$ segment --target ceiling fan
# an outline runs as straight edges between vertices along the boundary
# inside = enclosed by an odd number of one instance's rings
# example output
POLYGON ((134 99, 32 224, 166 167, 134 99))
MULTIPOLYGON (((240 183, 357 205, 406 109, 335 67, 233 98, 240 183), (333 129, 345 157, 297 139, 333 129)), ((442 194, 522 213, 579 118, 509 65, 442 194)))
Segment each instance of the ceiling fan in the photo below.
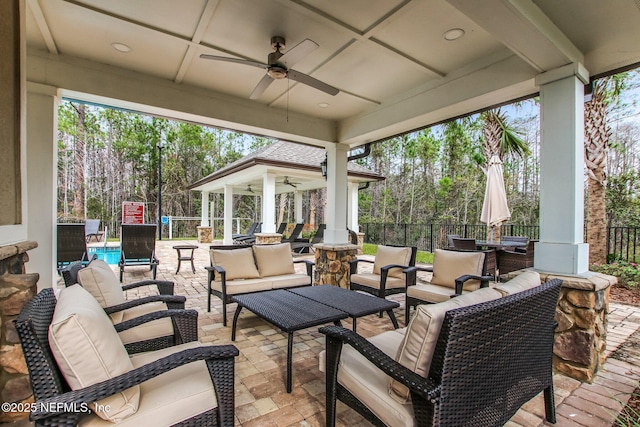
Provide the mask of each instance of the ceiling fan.
POLYGON ((310 39, 306 39, 284 53, 280 51, 286 47, 285 38, 278 36, 271 37, 271 45, 275 51, 268 55, 267 64, 254 61, 234 58, 217 56, 205 54, 200 55, 201 58, 235 63, 266 69, 267 72, 254 89, 250 95, 250 99, 255 99, 259 98, 274 80, 287 78, 312 87, 333 96, 339 93, 338 89, 312 77, 289 68, 320 46, 310 39))
POLYGON ((281 184, 290 186, 294 188, 297 188, 297 185, 301 184, 298 182, 294 182, 290 181, 288 176, 285 176, 281 184))

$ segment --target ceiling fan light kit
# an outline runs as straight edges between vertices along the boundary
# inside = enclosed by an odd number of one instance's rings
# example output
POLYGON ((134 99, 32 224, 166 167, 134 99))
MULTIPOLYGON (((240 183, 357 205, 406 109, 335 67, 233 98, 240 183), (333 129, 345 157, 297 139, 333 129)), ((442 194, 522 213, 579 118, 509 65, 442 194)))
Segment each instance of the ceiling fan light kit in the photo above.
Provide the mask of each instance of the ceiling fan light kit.
POLYGON ((275 51, 270 53, 266 64, 254 61, 204 54, 199 55, 204 59, 236 63, 266 69, 266 74, 258 83, 250 95, 250 99, 256 99, 260 97, 273 81, 288 78, 316 89, 333 96, 339 93, 338 89, 313 77, 295 70, 291 69, 293 65, 305 57, 320 46, 310 39, 306 39, 284 53, 280 51, 286 48, 286 43, 284 38, 280 36, 275 36, 271 38, 271 45, 275 51))

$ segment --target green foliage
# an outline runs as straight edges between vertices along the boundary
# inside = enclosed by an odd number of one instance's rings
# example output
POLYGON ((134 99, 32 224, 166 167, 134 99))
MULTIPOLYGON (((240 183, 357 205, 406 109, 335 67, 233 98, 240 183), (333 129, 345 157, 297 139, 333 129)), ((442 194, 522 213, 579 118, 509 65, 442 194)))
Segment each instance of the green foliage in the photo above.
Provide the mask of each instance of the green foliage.
POLYGON ((637 289, 640 282, 640 270, 639 265, 633 262, 620 261, 615 261, 609 264, 592 264, 590 268, 593 271, 599 272, 617 277, 619 285, 632 289, 637 289))

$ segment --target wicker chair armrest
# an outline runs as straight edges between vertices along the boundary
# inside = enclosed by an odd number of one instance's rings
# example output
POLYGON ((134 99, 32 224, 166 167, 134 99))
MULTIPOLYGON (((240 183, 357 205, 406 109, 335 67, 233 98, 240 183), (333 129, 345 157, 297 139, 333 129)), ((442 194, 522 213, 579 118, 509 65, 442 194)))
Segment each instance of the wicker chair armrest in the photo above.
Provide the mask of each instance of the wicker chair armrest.
POLYGON ((193 317, 197 320, 197 311, 191 309, 189 310, 162 310, 145 314, 114 325, 114 327, 117 332, 121 332, 146 323, 156 320, 169 317, 193 317))
MULTIPOLYGON (((72 407, 80 408, 85 405, 105 398, 134 386, 185 364, 201 360, 206 360, 208 365, 215 364, 219 361, 225 362, 231 360, 240 353, 234 345, 221 345, 219 346, 206 346, 189 349, 167 356, 118 376, 102 382, 83 388, 38 401, 35 410, 30 414, 31 420, 35 421, 66 413, 65 409, 72 407)), ((216 393, 219 393, 215 376, 217 371, 210 368, 209 372, 216 387, 216 393)))
POLYGON ((387 272, 391 269, 395 268, 399 268, 403 269, 403 271, 410 267, 408 266, 396 264, 388 264, 390 265, 386 265, 380 268, 381 272, 383 271, 387 271, 387 272))
POLYGON ((420 267, 416 266, 412 266, 402 270, 405 274, 405 285, 407 288, 416 284, 417 271, 433 272, 433 266, 420 267))
POLYGON ((122 287, 123 290, 128 290, 143 286, 156 285, 161 295, 174 295, 174 282, 170 281, 160 280, 144 280, 142 281, 136 282, 124 285, 122 287))
POLYGON ((103 308, 107 314, 111 314, 138 306, 153 302, 165 302, 168 308, 173 309, 184 309, 185 305, 186 297, 179 295, 152 295, 134 300, 130 300, 120 304, 103 308))
MULTIPOLYGON (((368 360, 390 377, 406 386, 413 392, 427 399, 435 399, 439 394, 439 385, 432 380, 421 376, 400 364, 364 338, 351 330, 337 326, 326 326, 319 329, 319 332, 327 336, 327 373, 329 365, 329 358, 331 354, 339 355, 341 353, 340 349, 343 344, 348 344, 361 354, 368 360)), ((330 381, 329 374, 326 381, 330 381)), ((331 386, 335 387, 335 383, 331 386)))
POLYGON ((294 264, 299 263, 305 263, 306 267, 306 271, 308 276, 312 277, 312 270, 314 265, 315 267, 315 263, 309 260, 294 260, 293 262, 294 264))
POLYGON ((464 283, 469 280, 479 280, 481 283, 480 287, 482 288, 489 287, 489 282, 494 279, 493 276, 487 275, 489 276, 466 275, 458 277, 455 281, 455 296, 461 295, 462 293, 464 283))
POLYGON ((208 276, 209 276, 208 280, 209 284, 213 281, 215 280, 215 275, 217 272, 220 276, 224 287, 224 285, 226 280, 226 272, 224 268, 220 266, 208 266, 204 268, 208 271, 208 276))

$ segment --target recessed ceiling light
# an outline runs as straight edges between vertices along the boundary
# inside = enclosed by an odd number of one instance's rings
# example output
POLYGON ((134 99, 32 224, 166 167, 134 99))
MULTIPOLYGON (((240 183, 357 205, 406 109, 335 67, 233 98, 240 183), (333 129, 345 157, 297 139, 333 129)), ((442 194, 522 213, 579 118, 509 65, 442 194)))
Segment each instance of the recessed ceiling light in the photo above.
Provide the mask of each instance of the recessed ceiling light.
POLYGON ((122 43, 116 42, 111 43, 111 45, 115 50, 116 50, 123 53, 128 53, 133 49, 127 45, 122 43))
POLYGON ((327 108, 331 105, 328 103, 326 103, 322 102, 324 103, 320 103, 319 102, 318 107, 323 108, 327 108))
POLYGON ((465 31, 463 29, 459 28, 455 28, 447 31, 443 34, 443 38, 448 41, 452 41, 457 40, 461 38, 465 35, 465 31))

